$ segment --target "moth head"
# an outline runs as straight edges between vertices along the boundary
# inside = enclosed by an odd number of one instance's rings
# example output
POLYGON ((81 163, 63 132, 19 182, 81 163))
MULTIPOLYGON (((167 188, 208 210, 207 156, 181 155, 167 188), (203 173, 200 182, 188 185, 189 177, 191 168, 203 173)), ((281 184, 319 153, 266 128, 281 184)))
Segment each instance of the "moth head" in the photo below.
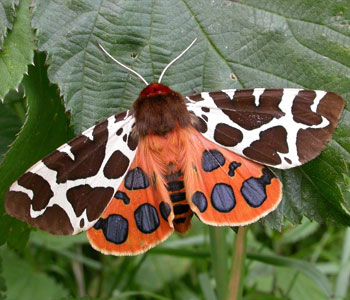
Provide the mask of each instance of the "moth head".
POLYGON ((145 88, 141 91, 140 96, 146 97, 154 95, 165 95, 170 93, 173 92, 168 86, 163 85, 159 83, 151 83, 145 88))

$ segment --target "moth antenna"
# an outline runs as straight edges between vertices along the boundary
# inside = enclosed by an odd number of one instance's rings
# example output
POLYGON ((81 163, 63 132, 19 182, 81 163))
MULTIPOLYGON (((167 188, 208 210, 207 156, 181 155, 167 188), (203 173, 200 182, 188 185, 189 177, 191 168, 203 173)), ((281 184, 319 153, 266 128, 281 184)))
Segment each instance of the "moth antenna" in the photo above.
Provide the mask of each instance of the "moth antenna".
POLYGON ((172 64, 174 63, 186 53, 193 45, 197 40, 198 38, 196 37, 186 49, 179 55, 168 64, 163 70, 159 78, 158 83, 161 83, 161 81, 165 73, 172 64))
POLYGON ((120 62, 107 52, 100 43, 97 43, 99 47, 105 54, 107 56, 114 61, 114 62, 128 71, 133 74, 140 78, 146 85, 147 86, 150 84, 138 73, 132 69, 125 65, 120 62))

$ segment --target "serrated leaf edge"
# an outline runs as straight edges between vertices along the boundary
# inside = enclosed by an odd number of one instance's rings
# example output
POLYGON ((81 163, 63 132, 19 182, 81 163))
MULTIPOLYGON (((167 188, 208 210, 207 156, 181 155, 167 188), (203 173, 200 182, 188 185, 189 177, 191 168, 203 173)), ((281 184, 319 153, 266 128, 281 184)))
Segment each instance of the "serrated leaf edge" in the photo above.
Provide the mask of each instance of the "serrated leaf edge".
MULTIPOLYGON (((3 104, 6 96, 10 90, 15 89, 17 92, 19 86, 22 82, 24 77, 24 75, 28 75, 28 67, 29 65, 33 65, 34 67, 34 53, 35 49, 33 49, 32 54, 30 60, 31 60, 26 66, 24 71, 18 81, 17 85, 11 88, 10 87, 1 99, 0 97, 0 102, 3 104)), ((30 10, 33 15, 34 0, 29 6, 30 10)), ((30 30, 33 32, 35 37, 36 37, 34 29, 31 24, 31 26, 30 30)), ((18 7, 19 1, 20 0, 16 0, 15 6, 16 4, 18 7)), ((33 41, 36 43, 37 41, 38 40, 33 41)), ((35 45, 35 48, 37 48, 37 45, 35 45)), ((2 51, 4 47, 0 50, 1 51, 2 51)), ((32 19, 31 22, 29 23, 32 23, 32 19)), ((6 40, 5 43, 6 45, 6 40)))

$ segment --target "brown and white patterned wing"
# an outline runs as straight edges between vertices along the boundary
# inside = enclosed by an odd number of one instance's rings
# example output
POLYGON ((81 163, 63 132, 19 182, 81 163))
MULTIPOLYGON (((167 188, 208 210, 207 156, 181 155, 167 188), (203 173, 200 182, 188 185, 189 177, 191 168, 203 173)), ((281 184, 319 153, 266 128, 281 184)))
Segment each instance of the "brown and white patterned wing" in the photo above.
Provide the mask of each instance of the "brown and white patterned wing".
POLYGON ((187 107, 189 111, 196 115, 199 120, 199 131, 208 139, 236 153, 258 162, 278 168, 286 169, 300 165, 316 157, 325 147, 331 137, 344 108, 345 102, 340 96, 334 93, 317 90, 287 89, 269 89, 257 88, 244 90, 225 90, 214 92, 204 92, 192 95, 187 97, 187 107))
POLYGON ((135 155, 137 143, 131 136, 131 131, 135 121, 128 110, 107 119, 85 131, 80 135, 58 149, 32 167, 11 186, 5 198, 5 206, 7 213, 38 228, 51 233, 61 235, 75 234, 88 229, 94 225, 104 211, 123 179, 135 155))

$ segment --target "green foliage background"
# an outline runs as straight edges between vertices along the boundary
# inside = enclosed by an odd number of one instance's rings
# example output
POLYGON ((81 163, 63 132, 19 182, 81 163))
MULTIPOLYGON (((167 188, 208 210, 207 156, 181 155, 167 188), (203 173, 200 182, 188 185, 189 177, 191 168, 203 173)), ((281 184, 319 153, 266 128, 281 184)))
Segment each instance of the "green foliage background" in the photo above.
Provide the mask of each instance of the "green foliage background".
POLYGON ((115 57, 139 72, 150 82, 156 80, 167 63, 178 54, 197 36, 198 40, 187 55, 168 71, 163 83, 184 94, 225 88, 282 87, 321 89, 338 92, 348 103, 332 141, 318 158, 300 168, 277 172, 284 185, 283 203, 262 221, 250 227, 247 236, 247 257, 244 263, 243 299, 327 299, 332 296, 342 299, 349 297, 348 284, 350 273, 350 232, 336 225, 350 226, 350 84, 350 3, 346 0, 241 0, 235 1, 213 0, 116 1, 106 0, 0 0, 0 98, 3 102, 0 106, 0 228, 1 259, 0 299, 76 299, 79 295, 98 299, 225 299, 232 262, 235 234, 231 229, 211 229, 195 220, 192 231, 184 237, 175 236, 146 254, 133 258, 104 257, 90 248, 84 234, 73 237, 54 237, 31 229, 26 225, 6 215, 3 208, 3 198, 8 188, 27 168, 74 135, 116 112, 129 108, 143 86, 140 81, 108 60, 96 45, 98 41, 115 57))

